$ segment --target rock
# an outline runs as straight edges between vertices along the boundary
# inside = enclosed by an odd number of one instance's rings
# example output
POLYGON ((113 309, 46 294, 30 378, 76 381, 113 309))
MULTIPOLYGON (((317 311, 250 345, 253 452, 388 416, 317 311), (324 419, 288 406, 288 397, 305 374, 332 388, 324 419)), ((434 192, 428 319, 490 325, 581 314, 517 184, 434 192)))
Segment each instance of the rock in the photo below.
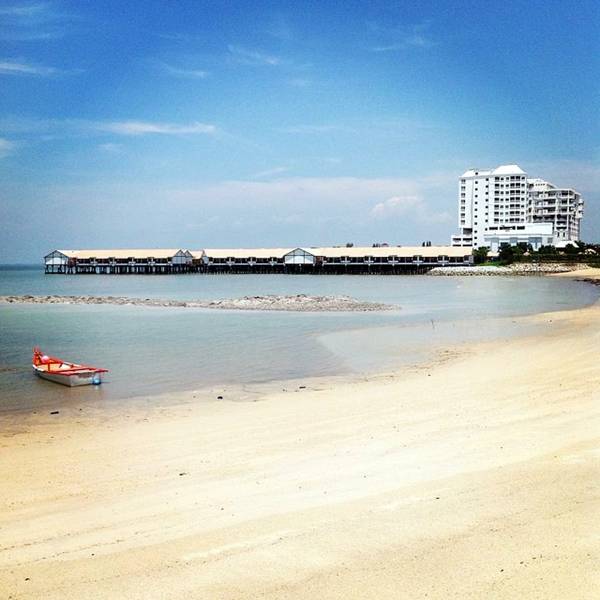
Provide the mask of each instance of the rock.
POLYGON ((51 410, 50 415, 55 415, 59 414, 59 411, 57 410, 56 411, 52 411, 51 410))
POLYGON ((456 266, 436 267, 430 270, 426 275, 437 276, 504 276, 527 275, 540 275, 552 273, 569 272, 577 269, 587 268, 587 266, 578 264, 546 263, 533 263, 514 263, 508 266, 456 266))
POLYGON ((428 271, 427 275, 436 276, 479 276, 483 275, 487 276, 510 275, 511 273, 507 267, 475 266, 450 266, 446 267, 436 267, 428 271))

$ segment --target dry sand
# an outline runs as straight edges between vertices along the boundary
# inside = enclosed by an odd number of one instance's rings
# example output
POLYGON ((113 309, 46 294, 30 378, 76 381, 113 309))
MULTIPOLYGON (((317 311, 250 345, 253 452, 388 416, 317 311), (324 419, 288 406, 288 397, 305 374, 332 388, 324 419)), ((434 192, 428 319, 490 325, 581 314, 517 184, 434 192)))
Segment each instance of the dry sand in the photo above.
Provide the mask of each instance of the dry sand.
POLYGON ((568 272, 554 273, 549 276, 556 277, 565 277, 579 279, 588 279, 598 281, 600 281, 600 268, 588 268, 590 267, 571 271, 568 272))
POLYGON ((55 415, 4 418, 0 441, 0 597, 17 599, 324 598, 349 599, 447 598, 598 599, 600 583, 600 305, 585 309, 530 317, 546 324, 543 335, 469 347, 432 363, 400 373, 347 384, 324 382, 318 388, 272 393, 256 402, 163 403, 151 408, 125 406, 119 411, 72 406, 55 415))

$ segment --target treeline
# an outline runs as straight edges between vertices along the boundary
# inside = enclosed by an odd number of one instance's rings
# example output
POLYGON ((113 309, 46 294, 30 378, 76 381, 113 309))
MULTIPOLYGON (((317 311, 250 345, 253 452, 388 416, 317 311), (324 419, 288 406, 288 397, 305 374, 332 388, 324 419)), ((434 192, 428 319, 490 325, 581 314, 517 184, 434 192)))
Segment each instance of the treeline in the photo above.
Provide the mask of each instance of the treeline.
MULTIPOLYGON (((513 246, 503 245, 499 251, 495 264, 506 265, 518 262, 540 262, 583 263, 593 266, 600 266, 600 244, 594 244, 582 242, 568 244, 565 248, 557 248, 553 246, 541 246, 537 251, 529 244, 523 242, 513 246)), ((488 255, 491 250, 487 247, 481 247, 473 251, 475 264, 483 264, 489 261, 488 255)))

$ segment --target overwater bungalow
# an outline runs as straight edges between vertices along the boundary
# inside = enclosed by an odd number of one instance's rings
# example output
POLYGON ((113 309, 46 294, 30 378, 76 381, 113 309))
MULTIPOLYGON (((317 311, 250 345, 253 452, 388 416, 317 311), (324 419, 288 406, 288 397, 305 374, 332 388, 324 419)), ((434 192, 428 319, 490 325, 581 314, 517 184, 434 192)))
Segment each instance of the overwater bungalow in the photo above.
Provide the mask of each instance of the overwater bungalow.
POLYGON ((44 257, 45 272, 55 274, 165 274, 189 272, 192 268, 193 257, 192 253, 184 249, 110 249, 108 250, 55 250, 44 257))
POLYGON ((250 249, 207 249, 193 253, 196 269, 203 272, 224 273, 230 272, 241 273, 313 273, 317 274, 354 273, 388 273, 392 274, 421 273, 438 266, 459 265, 471 265, 473 259, 469 250, 447 246, 412 246, 348 247, 337 247, 258 248, 250 249))

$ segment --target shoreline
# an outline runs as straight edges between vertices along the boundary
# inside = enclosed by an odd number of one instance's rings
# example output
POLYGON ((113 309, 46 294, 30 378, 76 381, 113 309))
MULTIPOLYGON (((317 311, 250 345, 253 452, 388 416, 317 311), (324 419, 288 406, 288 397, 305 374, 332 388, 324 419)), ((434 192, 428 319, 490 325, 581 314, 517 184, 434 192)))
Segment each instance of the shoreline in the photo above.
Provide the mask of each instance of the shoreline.
POLYGON ((59 416, 37 415, 6 424, 2 431, 1 502, 0 586, 15 597, 38 598, 175 597, 264 598, 397 598, 399 588, 406 597, 589 598, 600 583, 594 526, 600 516, 595 483, 600 473, 600 412, 597 405, 600 371, 596 358, 600 331, 600 303, 584 308, 520 317, 546 326, 544 333, 497 342, 484 342, 399 372, 369 376, 362 381, 332 381, 286 393, 274 390, 251 401, 194 402, 193 392, 181 393, 186 402, 117 408, 109 414, 66 408, 59 416))
MULTIPOLYGON (((543 326, 533 320, 537 313, 526 313, 519 315, 497 316, 491 319, 481 316, 435 322, 436 339, 415 338, 415 333, 430 328, 430 322, 409 322, 392 326, 388 323, 366 326, 358 324, 346 329, 315 334, 321 345, 338 357, 341 367, 334 372, 323 374, 290 375, 243 381, 228 380, 208 382, 200 385, 190 382, 184 387, 141 394, 128 392, 93 400, 89 395, 82 398, 79 394, 68 394, 60 400, 51 399, 39 404, 7 407, 0 410, 0 420, 4 417, 18 419, 27 415, 45 414, 57 410, 76 409, 107 414, 114 410, 118 412, 125 403, 133 409, 150 406, 155 402, 160 404, 163 398, 174 404, 173 398, 180 398, 182 403, 199 402, 241 402, 254 401, 275 392, 296 392, 307 389, 320 389, 324 386, 397 378, 425 367, 431 367, 455 357, 471 353, 472 344, 479 346, 485 343, 496 344, 543 334, 543 326), (391 327, 396 330, 398 335, 411 336, 410 357, 399 351, 393 358, 386 354, 387 360, 360 361, 360 365, 334 347, 345 347, 349 342, 356 346, 361 337, 368 346, 361 346, 369 357, 374 351, 368 347, 371 338, 376 338, 391 327), (473 326, 480 332, 491 323, 495 323, 488 333, 489 341, 481 342, 481 333, 469 333, 469 327, 473 326)), ((10 367, 5 370, 30 372, 29 366, 18 368, 10 367)), ((99 387, 104 388, 112 385, 110 380, 99 387)), ((53 391, 57 387, 43 382, 53 391)), ((566 308, 555 312, 574 310, 566 308)), ((53 306, 65 306, 54 302, 53 306)))

